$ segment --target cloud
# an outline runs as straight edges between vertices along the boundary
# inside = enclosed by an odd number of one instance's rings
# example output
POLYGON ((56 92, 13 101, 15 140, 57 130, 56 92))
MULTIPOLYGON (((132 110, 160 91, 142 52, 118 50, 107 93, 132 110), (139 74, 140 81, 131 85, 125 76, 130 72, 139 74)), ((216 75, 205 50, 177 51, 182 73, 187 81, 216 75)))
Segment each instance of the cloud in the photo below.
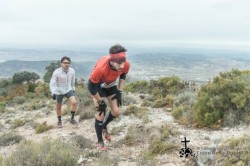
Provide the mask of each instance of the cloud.
POLYGON ((249 10, 250 6, 250 2, 243 0, 239 1, 229 0, 207 0, 203 1, 197 0, 159 0, 155 1, 151 0, 107 0, 103 1, 95 0, 76 0, 72 1, 68 0, 2 0, 0 3, 0 44, 6 46, 16 45, 25 46, 64 46, 101 45, 105 45, 111 43, 121 42, 137 44, 150 43, 172 43, 196 43, 193 41, 202 41, 210 43, 218 41, 227 43, 233 41, 248 44, 250 37, 250 22, 249 24, 250 15, 249 10))

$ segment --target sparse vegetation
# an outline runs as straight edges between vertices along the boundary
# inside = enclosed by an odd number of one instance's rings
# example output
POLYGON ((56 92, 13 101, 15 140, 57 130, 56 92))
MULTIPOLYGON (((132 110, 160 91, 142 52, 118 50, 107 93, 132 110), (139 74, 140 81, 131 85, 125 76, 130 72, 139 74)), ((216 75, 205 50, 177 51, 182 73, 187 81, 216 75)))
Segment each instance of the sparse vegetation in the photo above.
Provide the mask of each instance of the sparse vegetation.
POLYGON ((172 77, 163 77, 158 80, 150 80, 149 82, 145 81, 139 81, 128 84, 124 89, 127 91, 135 93, 142 93, 146 94, 147 93, 151 95, 153 100, 152 99, 153 104, 152 102, 148 100, 144 100, 144 101, 141 106, 151 106, 151 104, 153 108, 168 107, 172 107, 173 105, 174 96, 186 89, 187 84, 186 84, 179 78, 175 76, 170 76, 172 77))
POLYGON ((23 104, 26 100, 27 99, 23 96, 17 96, 13 98, 13 103, 19 104, 23 104))
POLYGON ((93 103, 91 106, 85 108, 85 109, 80 111, 79 116, 79 121, 81 121, 85 119, 88 119, 93 118, 96 112, 95 110, 97 109, 95 107, 93 103))
POLYGON ((193 92, 185 92, 176 96, 175 101, 174 99, 173 110, 172 114, 175 119, 181 124, 190 125, 193 123, 193 115, 194 117, 192 110, 195 100, 195 93, 193 92))
MULTIPOLYGON (((202 87, 198 94, 191 89, 185 89, 188 85, 175 76, 160 78, 159 80, 141 81, 129 84, 125 89, 123 96, 123 115, 128 115, 116 118, 117 126, 110 126, 110 134, 117 135, 116 140, 110 144, 106 144, 111 151, 99 153, 96 149, 93 140, 88 139, 93 133, 87 137, 80 135, 76 135, 76 127, 71 132, 62 137, 66 142, 59 140, 54 141, 46 139, 39 143, 34 143, 26 140, 17 146, 10 146, 16 149, 8 158, 3 158, 0 154, 0 166, 2 160, 5 166, 16 165, 63 165, 76 165, 76 162, 80 156, 84 156, 84 164, 92 163, 102 165, 120 165, 121 160, 126 160, 141 165, 155 165, 159 164, 159 159, 169 153, 176 153, 180 148, 180 143, 176 144, 176 139, 183 133, 176 135, 177 131, 170 126, 161 124, 169 124, 169 119, 161 118, 160 122, 157 118, 158 115, 152 116, 151 108, 169 107, 160 109, 152 109, 164 116, 164 110, 172 110, 172 114, 177 122, 185 125, 194 124, 200 124, 197 126, 207 126, 212 127, 224 125, 235 125, 241 122, 250 123, 250 96, 250 81, 249 72, 233 70, 229 72, 222 73, 212 81, 202 87), (120 157, 120 150, 115 149, 120 146, 126 151, 126 146, 131 149, 136 148, 136 154, 129 158, 120 157), (124 119, 128 119, 129 123, 124 123, 124 119), (140 156, 138 156, 138 150, 142 150, 140 156), (138 106, 140 102, 140 98, 143 102, 138 106), (113 154, 119 151, 119 155, 113 154), (137 92, 142 94, 132 94, 137 92), (135 124, 130 120, 135 120, 135 124), (44 157, 44 161, 40 159, 44 157), (152 120, 153 123, 148 123, 152 120)), ((11 129, 16 128, 25 124, 25 128, 33 127, 36 133, 41 133, 53 128, 53 126, 48 126, 46 122, 39 124, 33 121, 36 118, 43 118, 48 115, 53 111, 53 117, 56 121, 54 106, 55 100, 49 100, 50 97, 49 84, 40 82, 28 86, 25 82, 20 85, 13 85, 12 81, 3 81, 0 78, 0 113, 2 117, 0 124, 0 130, 4 131, 11 129), (32 120, 26 120, 22 118, 32 114, 32 120)), ((250 159, 249 152, 249 136, 237 139, 233 139, 223 144, 220 150, 230 147, 232 149, 240 148, 247 152, 243 154, 228 154, 229 156, 222 155, 225 151, 218 151, 218 163, 222 165, 236 164, 241 165, 248 163, 250 159)), ((93 120, 94 114, 96 113, 92 98, 85 86, 83 83, 77 85, 76 90, 78 108, 76 115, 79 115, 79 121, 89 122, 93 120)), ((5 133, 0 136, 0 146, 8 146, 20 142, 24 138, 16 133, 5 133)), ((63 115, 70 114, 68 105, 68 101, 65 97, 63 105, 63 115)), ((74 126, 65 124, 65 128, 74 126)), ((24 127, 15 130, 20 132, 24 127)), ((62 130, 52 130, 57 132, 62 130)), ((207 135, 206 139, 210 139, 207 135)))
POLYGON ((237 138, 232 138, 223 143, 218 149, 218 150, 216 153, 216 164, 219 165, 242 165, 248 165, 250 161, 250 143, 249 145, 250 140, 250 136, 248 135, 244 135, 243 137, 237 138))
POLYGON ((75 145, 81 148, 89 148, 89 149, 93 147, 94 142, 93 141, 86 138, 80 135, 77 135, 72 138, 73 143, 77 144, 75 145))
POLYGON ((18 134, 13 132, 8 132, 10 133, 5 133, 1 135, 0 140, 0 146, 7 146, 18 143, 24 138, 18 134))
POLYGON ((39 134, 37 133, 42 133, 49 130, 53 128, 54 127, 50 125, 48 126, 46 122, 42 122, 44 123, 38 125, 36 128, 36 133, 39 134))
POLYGON ((164 98, 161 98, 157 99, 154 101, 152 106, 153 108, 168 107, 172 107, 173 105, 173 99, 174 101, 173 97, 174 98, 172 95, 168 95, 164 98))
POLYGON ((4 162, 3 164, 4 160, 1 154, 0 155, 0 165, 3 166, 4 162))
POLYGON ((13 128, 15 128, 25 125, 26 122, 24 120, 20 119, 15 119, 13 122, 13 128))
POLYGON ((122 103, 125 107, 126 106, 132 105, 137 103, 136 98, 135 100, 135 96, 134 98, 132 94, 125 93, 124 91, 122 99, 122 103))
POLYGON ((143 142, 144 135, 143 132, 143 127, 141 127, 139 128, 133 125, 131 125, 128 129, 127 133, 124 138, 123 141, 124 144, 127 145, 133 145, 139 142, 143 142))
POLYGON ((118 126, 120 127, 113 127, 109 132, 110 134, 115 135, 122 131, 124 128, 123 126, 118 126))
POLYGON ((4 113, 6 110, 6 104, 4 102, 0 102, 0 113, 4 113))
POLYGON ((176 135, 176 132, 174 128, 170 126, 164 125, 163 124, 160 128, 157 126, 149 128, 147 128, 145 132, 150 133, 150 143, 147 149, 142 151, 142 152, 139 157, 141 162, 144 161, 155 162, 155 156, 164 154, 172 151, 173 150, 178 148, 178 145, 175 143, 170 141, 170 136, 176 135))
POLYGON ((148 100, 143 100, 142 105, 141 103, 141 107, 153 107, 153 102, 147 101, 148 100))
POLYGON ((124 90, 129 92, 136 93, 134 92, 139 93, 146 93, 148 92, 148 88, 147 88, 149 83, 147 81, 143 80, 144 81, 139 81, 130 83, 124 87, 124 90))
POLYGON ((142 117, 147 116, 148 110, 149 112, 148 108, 142 107, 138 107, 134 105, 129 106, 126 110, 125 110, 123 114, 126 115, 130 115, 132 114, 139 118, 144 118, 142 117))
POLYGON ((4 160, 4 162, 5 166, 20 166, 20 165, 24 166, 29 166, 34 165, 38 166, 51 165, 57 166, 62 165, 72 166, 77 164, 77 162, 79 155, 79 148, 78 148, 71 144, 64 142, 63 142, 59 139, 52 141, 48 140, 50 139, 46 139, 39 143, 37 143, 26 141, 22 142, 10 156, 4 160))

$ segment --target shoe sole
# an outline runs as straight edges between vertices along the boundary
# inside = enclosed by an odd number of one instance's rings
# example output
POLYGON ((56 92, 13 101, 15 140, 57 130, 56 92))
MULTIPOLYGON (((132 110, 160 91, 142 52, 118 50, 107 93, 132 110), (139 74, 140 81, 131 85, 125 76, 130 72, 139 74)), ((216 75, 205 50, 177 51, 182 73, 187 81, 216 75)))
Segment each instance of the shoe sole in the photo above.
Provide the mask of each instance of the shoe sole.
POLYGON ((96 145, 96 148, 100 151, 107 151, 109 149, 106 147, 101 147, 98 145, 96 145))

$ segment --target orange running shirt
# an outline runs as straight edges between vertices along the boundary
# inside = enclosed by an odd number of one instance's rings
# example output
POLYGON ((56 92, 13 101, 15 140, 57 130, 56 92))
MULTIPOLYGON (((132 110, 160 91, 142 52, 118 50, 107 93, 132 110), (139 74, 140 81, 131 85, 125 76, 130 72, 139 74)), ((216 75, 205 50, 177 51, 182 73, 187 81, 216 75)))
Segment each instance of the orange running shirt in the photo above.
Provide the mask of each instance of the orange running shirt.
POLYGON ((90 76, 90 78, 91 82, 96 83, 104 83, 109 84, 114 82, 120 75, 124 73, 128 73, 130 66, 129 62, 127 61, 125 61, 125 63, 124 67, 122 71, 116 71, 111 69, 109 62, 110 56, 104 56, 100 58, 95 65, 95 66, 90 76))

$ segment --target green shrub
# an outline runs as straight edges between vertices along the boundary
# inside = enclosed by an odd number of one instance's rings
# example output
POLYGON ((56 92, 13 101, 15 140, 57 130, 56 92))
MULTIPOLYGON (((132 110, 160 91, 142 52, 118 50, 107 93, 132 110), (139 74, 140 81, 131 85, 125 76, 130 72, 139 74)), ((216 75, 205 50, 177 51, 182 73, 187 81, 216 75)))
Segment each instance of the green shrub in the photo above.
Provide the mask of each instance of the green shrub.
POLYGON ((26 166, 47 166, 51 165, 56 166, 60 166, 65 165, 70 166, 77 165, 77 161, 79 157, 79 148, 78 148, 71 144, 67 143, 64 142, 58 139, 53 141, 48 140, 50 139, 46 139, 39 143, 36 143, 28 141, 21 143, 12 154, 8 157, 6 159, 4 162, 6 166, 21 166, 19 165, 26 166))
POLYGON ((37 88, 37 84, 33 83, 29 83, 28 86, 28 92, 34 93, 35 91, 36 86, 37 88))
POLYGON ((197 101, 194 106, 194 116, 196 121, 202 126, 208 126, 210 127, 216 124, 223 122, 227 115, 231 115, 228 113, 231 109, 235 115, 239 120, 230 125, 237 125, 234 123, 242 121, 245 122, 246 119, 244 117, 249 114, 250 110, 249 108, 250 98, 250 81, 249 72, 247 72, 236 70, 231 71, 222 73, 218 76, 213 79, 213 82, 211 82, 206 85, 202 86, 197 96, 197 101))
POLYGON ((181 116, 182 118, 184 111, 185 113, 185 109, 184 106, 176 106, 178 107, 174 107, 172 114, 175 119, 181 119, 181 116))
POLYGON ((44 123, 38 125, 36 128, 36 133, 39 134, 37 133, 42 133, 49 130, 53 128, 53 126, 48 126, 46 122, 42 122, 44 123))
POLYGON ((163 77, 158 80, 151 80, 149 86, 148 85, 149 93, 152 94, 153 94, 154 98, 156 98, 157 99, 159 95, 163 97, 161 98, 165 98, 167 95, 172 94, 172 95, 175 94, 179 93, 181 90, 185 89, 185 86, 183 82, 179 77, 175 76, 170 76, 172 77, 163 77))
POLYGON ((13 132, 8 132, 10 133, 5 133, 1 135, 0 140, 0 146, 8 146, 13 144, 18 143, 23 139, 23 137, 19 135, 18 134, 13 132))
POLYGON ((34 99, 36 96, 36 94, 34 93, 28 92, 25 97, 28 99, 34 99))
POLYGON ((167 95, 167 97, 158 99, 153 102, 153 106, 151 107, 155 108, 168 107, 172 107, 173 103, 173 96, 171 95, 167 95))
POLYGON ((13 122, 13 127, 15 128, 25 125, 26 122, 24 120, 20 119, 15 119, 13 122))
POLYGON ((6 103, 4 102, 0 102, 0 113, 4 113, 6 110, 6 103))
POLYGON ((39 82, 36 87, 35 86, 34 92, 36 96, 43 97, 43 96, 45 97, 49 97, 51 96, 50 87, 49 89, 49 84, 44 82, 39 82))
POLYGON ((6 97, 7 96, 10 89, 11 89, 12 83, 12 79, 8 78, 9 79, 4 78, 0 78, 0 97, 6 97))
POLYGON ((148 91, 148 87, 147 89, 148 85, 148 82, 144 80, 143 81, 139 81, 130 83, 124 87, 124 91, 129 92, 136 93, 134 92, 141 93, 147 93, 148 91))

